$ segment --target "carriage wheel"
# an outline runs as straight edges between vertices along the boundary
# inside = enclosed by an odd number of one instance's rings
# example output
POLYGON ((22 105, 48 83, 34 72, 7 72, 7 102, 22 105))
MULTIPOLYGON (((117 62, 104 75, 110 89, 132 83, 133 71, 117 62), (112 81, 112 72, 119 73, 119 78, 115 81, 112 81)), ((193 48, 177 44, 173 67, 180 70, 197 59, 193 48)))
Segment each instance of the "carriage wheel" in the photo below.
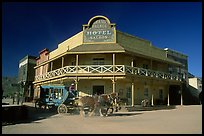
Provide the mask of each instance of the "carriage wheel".
POLYGON ((36 100, 35 104, 35 108, 38 109, 42 107, 42 105, 40 101, 41 100, 36 100))
POLYGON ((108 108, 107 110, 107 114, 113 114, 114 108, 110 107, 112 108, 108 108))
POLYGON ((108 109, 106 108, 100 108, 99 110, 100 116, 107 116, 108 112, 108 109))
POLYGON ((66 106, 67 105, 62 104, 60 105, 59 105, 57 110, 59 114, 63 114, 68 112, 68 110, 66 106))

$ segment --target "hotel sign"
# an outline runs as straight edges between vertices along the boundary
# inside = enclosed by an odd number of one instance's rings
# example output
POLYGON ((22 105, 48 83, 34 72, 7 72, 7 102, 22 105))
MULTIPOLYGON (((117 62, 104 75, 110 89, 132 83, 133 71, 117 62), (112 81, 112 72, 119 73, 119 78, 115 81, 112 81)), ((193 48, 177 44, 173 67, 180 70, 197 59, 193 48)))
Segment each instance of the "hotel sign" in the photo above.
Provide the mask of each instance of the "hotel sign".
POLYGON ((86 43, 104 42, 115 42, 115 26, 109 23, 109 22, 110 21, 105 18, 99 17, 101 18, 94 18, 93 20, 89 21, 89 24, 88 25, 84 25, 83 32, 83 42, 86 43))

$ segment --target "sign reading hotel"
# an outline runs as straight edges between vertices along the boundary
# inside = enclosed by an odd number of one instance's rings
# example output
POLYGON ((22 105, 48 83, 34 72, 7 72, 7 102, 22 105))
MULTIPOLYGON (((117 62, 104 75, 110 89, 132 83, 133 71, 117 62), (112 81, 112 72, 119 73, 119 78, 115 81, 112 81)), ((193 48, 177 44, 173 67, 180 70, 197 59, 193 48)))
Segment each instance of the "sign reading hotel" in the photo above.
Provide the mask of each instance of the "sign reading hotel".
POLYGON ((115 24, 111 24, 108 18, 107 18, 103 16, 96 16, 89 20, 88 25, 83 25, 83 42, 86 43, 105 43, 103 42, 113 43, 113 42, 115 43, 116 36, 115 35, 115 24))

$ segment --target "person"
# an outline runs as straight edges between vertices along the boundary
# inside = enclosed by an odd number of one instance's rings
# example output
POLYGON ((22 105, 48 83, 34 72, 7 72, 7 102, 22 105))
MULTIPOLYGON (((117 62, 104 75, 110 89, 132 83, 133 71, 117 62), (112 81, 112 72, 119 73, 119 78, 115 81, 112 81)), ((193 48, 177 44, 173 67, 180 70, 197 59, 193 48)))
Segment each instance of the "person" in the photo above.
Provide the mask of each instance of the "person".
POLYGON ((69 88, 69 93, 68 97, 71 98, 77 97, 77 91, 75 89, 75 84, 73 82, 69 88))

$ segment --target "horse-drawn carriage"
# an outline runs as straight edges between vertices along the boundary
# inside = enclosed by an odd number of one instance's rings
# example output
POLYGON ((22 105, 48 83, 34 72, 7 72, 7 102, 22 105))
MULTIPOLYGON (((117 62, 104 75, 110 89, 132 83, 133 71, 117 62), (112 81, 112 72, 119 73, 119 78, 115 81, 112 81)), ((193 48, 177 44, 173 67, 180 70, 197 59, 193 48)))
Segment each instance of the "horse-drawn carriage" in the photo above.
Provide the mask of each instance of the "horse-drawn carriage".
POLYGON ((35 108, 51 109, 52 108, 58 106, 65 101, 68 95, 68 92, 65 86, 63 85, 42 85, 44 86, 40 86, 40 98, 38 98, 35 102, 35 108))
POLYGON ((60 114, 65 113, 73 113, 73 111, 78 111, 81 115, 86 116, 90 116, 98 113, 102 116, 108 116, 106 115, 111 114, 115 111, 116 112, 121 109, 120 108, 119 101, 119 97, 117 93, 104 94, 100 95, 88 96, 78 97, 78 95, 75 96, 70 98, 68 88, 63 85, 45 85, 40 87, 40 98, 36 100, 35 105, 36 108, 45 108, 49 109, 53 108, 57 108, 57 112, 60 114))
MULTIPOLYGON (((104 94, 91 96, 84 96, 73 100, 73 103, 74 107, 78 109, 80 113, 80 115, 85 116, 90 116, 99 114, 101 116, 106 116, 113 113, 113 112, 117 112, 121 109, 119 101, 119 98, 117 93, 112 93, 108 94, 104 94)), ((70 104, 67 104, 66 101, 65 102, 59 105, 58 108, 58 113, 67 113, 68 109, 70 109, 70 104)))
MULTIPOLYGON (((38 109, 50 109, 58 107, 58 113, 64 112, 59 109, 59 106, 63 103, 67 105, 68 108, 69 106, 71 110, 72 109, 78 106, 75 104, 75 100, 78 98, 76 97, 69 98, 69 92, 66 86, 62 85, 56 85, 52 84, 54 85, 44 85, 40 86, 40 98, 38 98, 35 102, 35 108, 38 109)), ((68 112, 67 109, 66 111, 68 112)))

